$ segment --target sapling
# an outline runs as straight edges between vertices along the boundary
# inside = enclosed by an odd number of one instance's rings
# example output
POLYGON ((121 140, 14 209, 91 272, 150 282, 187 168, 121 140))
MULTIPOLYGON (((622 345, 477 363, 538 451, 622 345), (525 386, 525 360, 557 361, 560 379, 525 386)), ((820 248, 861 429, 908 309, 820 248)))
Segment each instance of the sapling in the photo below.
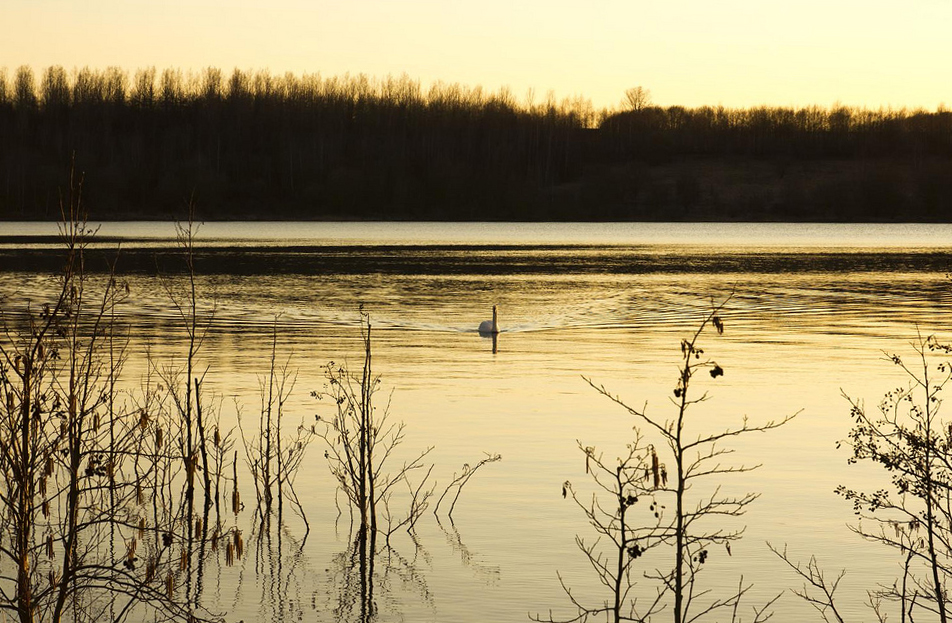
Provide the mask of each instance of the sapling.
POLYGON ((71 184, 69 197, 64 204, 61 233, 67 257, 60 274, 58 291, 49 304, 9 314, 3 309, 0 342, 0 494, 0 611, 25 623, 34 621, 155 620, 203 620, 207 615, 178 588, 182 576, 179 561, 186 548, 181 514, 160 491, 167 482, 168 452, 158 450, 152 441, 159 428, 153 410, 119 400, 118 387, 124 359, 123 339, 117 318, 128 287, 112 273, 95 278, 86 267, 86 250, 93 234, 81 211, 79 186, 71 184), (149 513, 146 501, 151 499, 155 505, 170 503, 162 512, 149 513))
POLYGON ((850 528, 863 538, 896 549, 904 560, 902 578, 892 585, 873 592, 870 599, 898 602, 901 621, 912 621, 916 610, 929 612, 943 623, 947 623, 949 605, 948 584, 952 571, 952 425, 940 417, 942 391, 952 377, 952 346, 938 341, 936 337, 918 335, 912 345, 914 356, 910 362, 896 354, 887 354, 887 360, 902 370, 908 383, 885 394, 876 411, 868 411, 863 402, 844 395, 850 403, 853 427, 845 443, 853 452, 848 462, 871 461, 889 472, 890 487, 869 492, 842 486, 835 491, 851 503, 861 522, 850 528))
MULTIPOLYGON (((549 621, 579 621, 607 612, 613 621, 643 621, 669 607, 674 623, 689 623, 727 609, 736 621, 739 603, 751 586, 740 581, 737 589, 719 597, 699 585, 701 573, 718 545, 727 556, 731 554, 731 544, 743 537, 743 528, 736 528, 733 522, 718 526, 713 521, 741 517, 759 493, 730 496, 720 493, 719 478, 752 470, 758 466, 730 465, 721 461, 734 450, 719 445, 727 439, 774 429, 790 421, 796 414, 754 425, 745 416, 740 424, 715 433, 699 429, 689 415, 693 407, 708 399, 708 393, 695 394, 699 372, 707 371, 712 383, 725 374, 724 368, 706 355, 698 342, 707 329, 712 328, 721 335, 726 327, 721 315, 726 301, 714 305, 691 336, 680 341, 681 365, 672 395, 674 414, 666 419, 648 413, 647 407, 634 408, 604 387, 586 378, 590 386, 635 416, 635 438, 616 465, 605 461, 595 449, 578 444, 586 458, 586 469, 608 501, 594 497, 591 503, 581 503, 569 483, 563 486, 563 497, 571 492, 597 533, 609 539, 609 554, 601 553, 597 543, 587 544, 577 536, 577 543, 603 585, 609 589, 609 598, 600 605, 592 605, 575 596, 563 581, 563 587, 578 611, 576 617, 535 619, 549 621), (652 566, 667 558, 671 567, 643 566, 640 577, 655 586, 654 594, 640 610, 632 595, 635 563, 650 549, 652 566), (712 483, 713 493, 691 496, 691 486, 712 483)), ((753 621, 763 621, 772 616, 768 609, 775 599, 754 610, 753 621)))
POLYGON ((433 448, 428 448, 392 471, 388 471, 391 455, 404 439, 405 424, 389 422, 389 404, 379 412, 373 400, 380 387, 380 379, 372 371, 371 324, 368 316, 362 315, 361 328, 365 359, 359 376, 343 366, 331 364, 325 369, 329 388, 323 392, 311 392, 314 397, 327 400, 335 406, 331 417, 325 421, 325 429, 319 433, 328 447, 325 453, 331 471, 352 512, 356 511, 359 517, 358 533, 382 534, 388 539, 399 528, 411 528, 427 505, 433 489, 424 487, 433 468, 428 469, 417 486, 409 485, 411 473, 424 469, 423 460, 433 448), (411 496, 411 504, 405 515, 398 518, 390 512, 390 503, 396 486, 408 485, 411 496), (386 527, 380 526, 379 519, 386 519, 386 527))

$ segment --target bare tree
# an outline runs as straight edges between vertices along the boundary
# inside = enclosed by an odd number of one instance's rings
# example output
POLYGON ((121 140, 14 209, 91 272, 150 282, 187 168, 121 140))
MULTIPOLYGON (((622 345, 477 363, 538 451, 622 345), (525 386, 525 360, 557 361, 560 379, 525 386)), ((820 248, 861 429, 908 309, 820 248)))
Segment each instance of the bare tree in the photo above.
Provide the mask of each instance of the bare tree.
POLYGON ((369 316, 362 315, 362 334, 364 349, 364 361, 360 375, 354 375, 344 366, 329 365, 325 373, 330 388, 325 392, 313 392, 314 397, 327 399, 335 405, 335 411, 320 434, 327 446, 326 458, 352 513, 356 510, 359 516, 358 533, 383 534, 388 541, 391 535, 402 527, 412 530, 421 513, 426 509, 432 490, 425 487, 433 466, 428 467, 419 484, 410 484, 410 474, 425 468, 423 460, 432 449, 428 448, 392 471, 388 471, 390 457, 404 439, 405 424, 389 422, 389 404, 379 412, 373 400, 380 386, 380 378, 372 372, 371 325, 369 316), (391 512, 390 501, 398 486, 408 486, 411 502, 406 515, 396 516, 391 512), (386 528, 379 524, 381 519, 385 520, 386 528))
POLYGON ((644 109, 651 105, 651 94, 649 90, 639 86, 630 88, 625 91, 625 97, 622 103, 628 110, 635 111, 639 111, 644 109))
POLYGON ((305 427, 302 422, 291 436, 285 437, 282 424, 286 416, 285 404, 293 391, 298 374, 290 369, 290 355, 283 363, 277 360, 278 318, 273 323, 271 356, 268 374, 260 378, 260 401, 259 416, 256 429, 245 428, 240 407, 238 413, 239 427, 247 461, 255 487, 257 503, 256 514, 262 523, 267 525, 277 503, 277 514, 279 525, 283 522, 284 501, 286 496, 309 529, 305 514, 294 489, 296 474, 307 448, 317 433, 314 427, 305 427))
POLYGON ((952 346, 939 342, 935 337, 919 335, 913 345, 914 356, 912 364, 895 354, 887 354, 888 360, 901 369, 909 382, 887 393, 874 413, 868 412, 863 402, 849 398, 854 425, 845 444, 853 451, 849 462, 869 461, 879 464, 888 472, 891 488, 868 492, 840 486, 836 492, 852 503, 861 522, 850 528, 863 538, 896 549, 904 559, 902 579, 877 591, 871 597, 899 603, 902 621, 912 620, 915 608, 931 612, 943 623, 948 620, 948 584, 952 568, 952 425, 940 418, 942 390, 952 377, 952 346))
POLYGON ((170 513, 148 515, 145 500, 162 498, 155 487, 164 480, 158 467, 164 462, 151 447, 152 413, 118 403, 116 387, 124 359, 124 339, 116 324, 115 308, 121 304, 128 287, 109 273, 94 282, 85 269, 85 251, 91 236, 80 209, 80 183, 72 184, 63 208, 62 237, 67 254, 56 299, 37 310, 28 307, 24 314, 3 315, 4 334, 0 338, 0 392, 3 416, 0 420, 0 543, 0 609, 26 623, 34 621, 91 621, 105 617, 120 622, 146 615, 157 620, 206 619, 178 589, 182 573, 180 561, 187 552, 182 524, 170 513))
MULTIPOLYGON (((737 620, 738 605, 750 586, 740 582, 736 591, 717 597, 699 585, 700 575, 715 546, 720 546, 730 556, 731 544, 742 537, 743 531, 731 519, 741 517, 759 494, 749 493, 739 496, 724 496, 715 482, 712 493, 692 497, 692 486, 754 469, 758 466, 732 465, 722 462, 734 451, 721 445, 724 441, 743 435, 771 430, 789 422, 793 415, 761 424, 751 424, 745 416, 741 425, 718 432, 693 431, 690 409, 708 399, 707 392, 696 396, 691 392, 698 372, 707 370, 712 380, 724 375, 724 368, 705 356, 698 342, 706 329, 713 326, 719 334, 725 329, 721 314, 726 301, 713 306, 691 337, 682 340, 680 374, 673 391, 674 416, 662 419, 648 414, 647 407, 633 408, 604 387, 585 379, 596 390, 636 417, 635 438, 626 456, 610 467, 593 448, 580 446, 586 456, 586 466, 602 493, 608 493, 608 505, 594 498, 590 505, 580 503, 569 483, 562 489, 564 495, 571 491, 597 533, 610 538, 613 566, 597 549, 578 538, 578 544, 601 581, 611 590, 612 598, 602 607, 585 606, 562 584, 579 611, 577 616, 566 621, 582 620, 606 611, 616 620, 646 620, 663 608, 671 607, 674 623, 689 623, 721 610, 732 611, 732 620, 737 620), (651 561, 670 559, 671 567, 645 567, 641 574, 656 587, 655 595, 641 612, 637 612, 634 601, 625 605, 632 583, 632 560, 650 550, 654 550, 651 561), (631 520, 632 506, 644 498, 650 499, 647 519, 631 520), (728 520, 727 525, 712 525, 712 520, 728 520), (651 444, 648 434, 657 438, 661 444, 651 444)), ((754 610, 754 622, 769 619, 771 602, 754 610)))
POLYGON ((645 608, 638 610, 636 600, 629 597, 637 581, 633 574, 640 558, 648 551, 664 543, 650 536, 656 525, 656 518, 661 512, 659 502, 653 497, 655 481, 660 484, 662 476, 654 448, 644 445, 640 433, 636 431, 636 439, 627 446, 628 453, 614 464, 596 453, 595 448, 578 442, 579 449, 585 454, 585 470, 597 488, 590 499, 580 497, 569 480, 563 484, 562 497, 570 496, 585 515, 597 538, 591 543, 576 535, 576 545, 584 555, 599 581, 608 591, 608 597, 600 603, 593 604, 576 596, 559 573, 560 584, 577 611, 575 617, 560 619, 535 616, 533 620, 551 623, 558 621, 568 623, 605 615, 609 621, 645 621, 663 609, 663 591, 658 591, 645 608), (649 508, 647 512, 636 513, 636 505, 649 508), (601 550, 603 540, 607 541, 607 552, 601 550))
MULTIPOLYGON (((393 451, 403 442, 405 425, 389 423, 389 404, 379 412, 373 400, 380 387, 380 379, 372 371, 371 323, 368 315, 361 312, 361 332, 364 349, 363 365, 359 375, 351 372, 344 366, 331 364, 326 367, 326 378, 329 386, 326 391, 311 393, 319 399, 325 399, 333 404, 332 414, 319 434, 326 443, 325 457, 338 484, 338 491, 344 494, 350 514, 353 543, 345 555, 350 559, 350 572, 346 574, 346 587, 342 587, 342 607, 346 601, 352 609, 359 598, 360 621, 370 621, 376 613, 375 574, 378 552, 378 535, 383 537, 385 550, 389 552, 391 560, 396 555, 391 546, 391 538, 397 530, 404 529, 413 536, 417 522, 428 507, 433 487, 426 487, 433 468, 422 463, 433 447, 427 449, 389 472, 393 451), (405 513, 394 513, 392 501, 395 491, 403 486, 409 499, 405 513), (413 472, 426 470, 418 484, 413 484, 410 477, 413 472), (358 516, 357 530, 353 532, 355 510, 358 516)), ((387 562, 387 569, 393 569, 391 562, 387 562)))

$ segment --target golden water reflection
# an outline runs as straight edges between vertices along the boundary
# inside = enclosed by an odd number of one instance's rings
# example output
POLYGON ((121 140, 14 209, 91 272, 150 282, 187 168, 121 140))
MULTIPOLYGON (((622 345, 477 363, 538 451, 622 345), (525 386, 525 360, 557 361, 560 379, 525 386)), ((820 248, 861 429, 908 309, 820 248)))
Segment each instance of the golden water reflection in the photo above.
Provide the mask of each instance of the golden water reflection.
MULTIPOLYGON (((802 411, 785 429, 736 443, 738 461, 764 467, 726 482, 731 491, 764 493, 745 518, 747 533, 730 556, 713 552, 705 582, 733 588, 740 573, 755 584, 754 596, 766 597, 797 583, 763 544, 768 540, 803 558, 815 553, 831 570, 848 569, 841 590, 845 614, 862 621, 866 589, 896 576, 891 554, 859 541, 847 530, 852 508, 832 493, 837 484, 880 487, 884 476, 864 466, 846 467, 847 454, 834 446, 849 431, 849 408, 840 390, 875 405, 882 393, 903 380, 882 352, 904 352, 917 331, 950 337, 952 251, 935 247, 851 250, 650 246, 545 246, 512 244, 507 247, 311 247, 208 250, 198 289, 217 301, 216 322, 202 355, 211 367, 205 386, 223 396, 222 419, 234 418, 232 395, 252 406, 270 350, 271 327, 277 317, 282 347, 300 369, 299 392, 287 405, 293 420, 312 418, 316 407, 309 393, 323 384, 321 363, 359 360, 358 306, 363 305, 375 322, 375 364, 392 396, 392 413, 407 424, 406 453, 434 444, 435 477, 445 484, 460 463, 493 451, 505 457, 467 485, 451 528, 429 518, 391 551, 392 566, 376 568, 377 620, 520 621, 529 613, 567 608, 555 574, 558 569, 577 590, 595 590, 572 541, 587 526, 558 492, 562 481, 585 482, 576 439, 610 454, 621 451, 634 423, 624 411, 594 393, 581 378, 583 374, 637 405, 662 413, 676 382, 680 340, 715 300, 735 293, 725 314, 725 336, 705 338, 703 348, 726 370, 723 378, 703 384, 712 399, 696 409, 698 427, 724 428, 746 415, 759 422, 802 411), (475 330, 496 303, 502 332, 491 343, 475 330)), ((306 543, 297 548, 294 531, 261 547, 261 561, 216 576, 212 607, 229 613, 229 620, 331 620, 345 593, 354 541, 338 524, 333 484, 316 445, 297 484, 313 530, 306 543)), ((182 333, 153 269, 156 259, 140 249, 129 262, 131 302, 123 317, 131 325, 128 376, 143 372, 146 349, 159 359, 181 351, 182 333)), ((0 265, 0 292, 5 310, 29 300, 37 306, 51 286, 47 272, 0 265)), ((776 605, 780 621, 810 617, 810 610, 789 595, 776 605)), ((359 607, 342 618, 361 620, 359 607)))

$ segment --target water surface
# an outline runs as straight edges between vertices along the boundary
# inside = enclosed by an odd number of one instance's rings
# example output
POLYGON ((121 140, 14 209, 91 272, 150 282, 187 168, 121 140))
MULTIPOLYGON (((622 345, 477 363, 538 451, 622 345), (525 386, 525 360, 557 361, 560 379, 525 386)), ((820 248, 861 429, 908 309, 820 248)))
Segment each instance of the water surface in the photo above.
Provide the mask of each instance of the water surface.
MULTIPOLYGON (((279 347, 300 371, 289 417, 310 422, 321 407, 309 395, 323 384, 321 364, 331 361, 359 364, 358 307, 371 314, 377 372, 392 395, 392 416, 407 423, 406 454, 433 445, 434 476, 445 485, 460 466, 493 451, 504 456, 468 483, 450 527, 428 517, 420 524, 418 542, 402 541, 381 595, 380 621, 524 621, 528 612, 574 613, 558 585, 557 570, 582 594, 601 600, 573 536, 594 537, 580 512, 560 496, 565 479, 583 491, 587 485, 579 442, 616 456, 632 436, 633 417, 591 389, 583 375, 660 418, 672 410, 669 398, 676 383, 680 339, 693 330, 712 303, 729 297, 723 336, 707 335, 702 347, 727 373, 698 387, 711 395, 691 416, 698 431, 737 425, 745 414, 756 423, 801 412, 785 429, 736 441, 736 462, 763 467, 724 481, 726 491, 763 493, 744 520, 748 532, 731 554, 713 551, 701 578, 717 590, 735 585, 740 574, 756 585, 751 595, 759 600, 800 584, 763 543, 787 544, 796 556, 816 555, 832 571, 848 569, 840 590, 846 613, 862 621, 866 589, 897 576, 899 562, 892 553, 862 542, 847 529, 853 509, 832 491, 840 483, 885 487, 884 475, 862 466, 847 467, 847 452, 834 447, 849 432, 849 407, 840 391, 876 404, 883 393, 905 379, 882 353, 907 351, 916 333, 949 335, 952 227, 944 225, 283 223, 205 223, 199 230, 196 264, 204 309, 215 307, 214 325, 201 356, 210 367, 208 386, 222 394, 222 419, 234 422, 234 399, 255 407, 259 375, 266 371, 273 325, 278 325, 279 347), (475 331, 495 303, 500 310, 497 349, 475 331)), ((335 523, 334 486, 315 445, 298 481, 313 529, 302 550, 293 547, 301 526, 290 525, 280 545, 276 540, 238 571, 223 568, 208 603, 233 620, 333 620, 348 526, 335 523)), ((163 284, 176 284, 184 272, 172 225, 159 223, 107 223, 100 226, 89 265, 102 268, 113 260, 132 290, 122 318, 132 326, 128 375, 141 374, 147 348, 157 357, 182 356, 182 334, 163 284)), ((60 261, 54 225, 4 222, 0 227, 0 293, 5 311, 40 304, 56 286, 51 276, 60 261)), ((814 620, 811 610, 788 593, 776 605, 779 620, 814 620)))

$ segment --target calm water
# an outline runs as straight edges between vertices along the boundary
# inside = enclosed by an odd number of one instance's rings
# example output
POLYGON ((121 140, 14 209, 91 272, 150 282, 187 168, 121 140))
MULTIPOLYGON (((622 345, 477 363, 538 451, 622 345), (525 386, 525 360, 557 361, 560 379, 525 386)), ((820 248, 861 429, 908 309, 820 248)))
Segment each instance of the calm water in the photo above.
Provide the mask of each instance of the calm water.
MULTIPOLYGON (((197 264, 205 305, 217 304, 215 324, 202 355, 211 369, 208 382, 222 395, 222 420, 234 421, 234 399, 255 408, 259 374, 266 371, 272 326, 277 317, 282 349, 300 371, 289 417, 310 422, 321 406, 308 395, 324 385, 320 365, 332 360, 359 364, 358 306, 363 305, 374 322, 376 368, 392 395, 391 416, 407 423, 406 456, 433 444, 434 476, 445 485, 462 464, 498 451, 504 460, 484 468, 464 489, 452 526, 422 519, 417 546, 403 538, 378 588, 381 621, 526 621, 528 613, 574 614, 555 577, 558 569, 579 595, 602 601, 573 537, 594 538, 579 510, 560 496, 564 480, 589 491, 576 439, 612 457, 622 451, 635 421, 584 383, 583 374, 652 414, 670 413, 682 337, 692 330, 714 300, 735 293, 724 315, 726 334, 704 338, 703 347, 726 371, 724 378, 702 384, 712 397, 694 412, 696 431, 736 426, 746 414, 756 423, 801 411, 785 429, 737 441, 736 463, 763 465, 761 469, 724 480, 726 491, 763 493, 743 520, 748 530, 731 555, 713 551, 700 579, 716 590, 735 585, 740 575, 753 584, 751 604, 801 584, 764 545, 786 543, 795 557, 815 555, 831 574, 845 567, 840 607, 855 620, 867 619, 865 591, 898 575, 896 556, 851 534, 852 508, 832 492, 838 484, 885 487, 882 474, 862 466, 846 466, 847 453, 834 447, 849 432, 849 409, 841 390, 875 405, 886 390, 904 382, 882 351, 906 353, 917 331, 950 337, 952 227, 940 225, 544 224, 209 223, 201 226, 197 264), (499 305, 498 352, 474 330, 499 305)), ((348 526, 335 524, 334 488, 319 445, 313 446, 297 483, 313 529, 304 547, 296 547, 303 530, 293 523, 234 568, 221 568, 206 590, 208 605, 232 620, 333 621, 348 526)), ((142 370, 146 348, 162 358, 182 351, 182 336, 156 273, 173 282, 182 274, 171 225, 150 223, 103 224, 90 265, 101 266, 121 242, 118 268, 129 277, 132 294, 124 317, 133 328, 128 383, 142 370)), ((40 303, 53 287, 49 274, 56 268, 55 225, 3 222, 0 226, 0 292, 5 310, 40 303)), ((810 608, 788 593, 776 605, 778 621, 816 620, 810 608)))

